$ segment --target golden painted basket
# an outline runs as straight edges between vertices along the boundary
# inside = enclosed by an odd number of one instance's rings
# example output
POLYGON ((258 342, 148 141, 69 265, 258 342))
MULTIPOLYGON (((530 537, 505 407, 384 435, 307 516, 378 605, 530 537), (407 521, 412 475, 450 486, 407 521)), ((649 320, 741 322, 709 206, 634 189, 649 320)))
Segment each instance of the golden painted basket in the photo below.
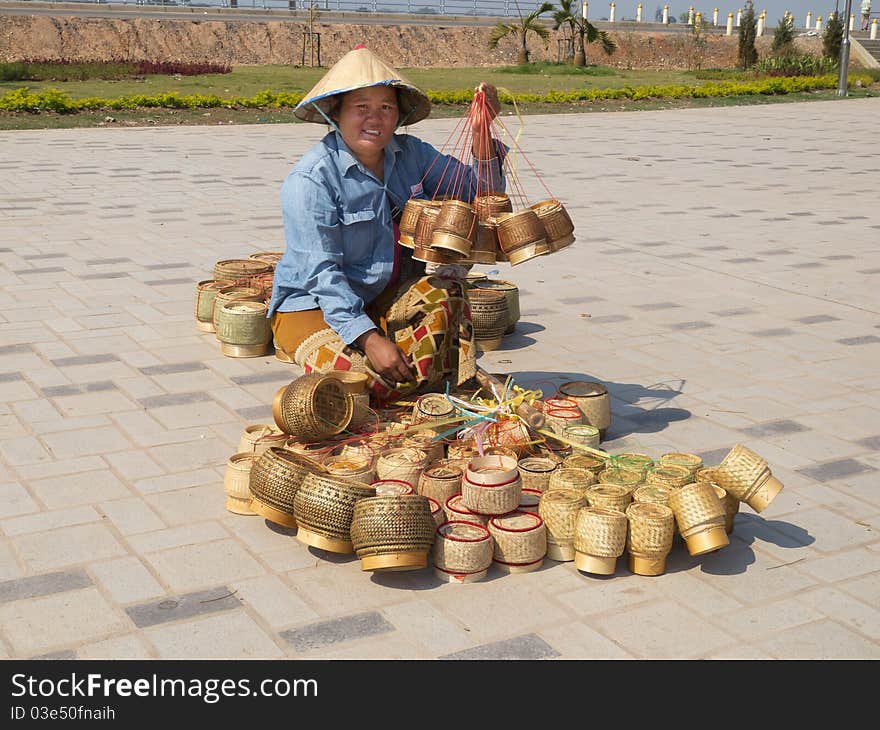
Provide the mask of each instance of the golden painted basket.
POLYGON ((216 262, 213 271, 213 279, 220 280, 246 281, 260 274, 271 272, 273 267, 269 265, 265 262, 253 259, 229 259, 216 262))
POLYGON ((413 407, 412 415, 414 424, 418 424, 433 421, 440 421, 455 416, 456 409, 452 402, 445 395, 438 393, 430 393, 418 397, 413 407))
POLYGON ((438 527, 433 549, 433 563, 436 575, 446 581, 454 583, 464 583, 478 581, 485 577, 486 573, 492 562, 493 552, 493 540, 487 528, 477 523, 464 521, 449 521, 438 527))
POLYGON ((501 248, 511 265, 517 265, 526 261, 550 252, 550 247, 547 242, 545 228, 533 209, 525 209, 512 213, 503 213, 496 216, 498 241, 501 248))
POLYGON ((484 351, 494 350, 500 347, 504 333, 508 325, 508 309, 507 300, 503 293, 491 290, 474 288, 467 291, 467 296, 469 300, 475 339, 478 347, 484 351))
POLYGON ((738 444, 731 449, 715 470, 715 483, 759 513, 767 507, 783 488, 782 483, 772 475, 767 462, 760 456, 743 445, 738 444))
POLYGON ((474 200, 474 208, 479 220, 485 220, 496 217, 503 213, 509 213, 513 211, 512 203, 508 195, 503 192, 492 192, 490 193, 476 196, 474 200))
POLYGON ((242 453, 248 453, 258 456, 271 447, 283 448, 289 437, 271 424, 252 424, 245 427, 239 442, 237 452, 242 453))
POLYGON ((221 311, 222 307, 234 301, 249 301, 263 303, 264 297, 264 293, 261 287, 234 284, 219 289, 213 299, 212 320, 215 336, 219 340, 217 333, 217 321, 221 311))
POLYGON ((290 527, 296 527, 294 500, 296 494, 308 474, 320 474, 324 472, 322 465, 309 459, 276 447, 271 447, 256 459, 250 473, 249 488, 252 498, 251 508, 258 514, 274 523, 290 527))
POLYGON ((531 572, 538 569, 542 566, 547 549, 546 530, 542 519, 537 513, 515 511, 507 515, 490 518, 487 528, 494 541, 493 560, 497 567, 506 573, 518 573, 531 572))
POLYGON ((544 521, 547 532, 547 557, 555 561, 567 562, 575 559, 574 539, 576 518, 580 509, 586 505, 586 499, 580 491, 571 489, 557 489, 547 491, 542 494, 539 505, 539 514, 544 521))
POLYGON ((354 552, 350 531, 356 503, 361 499, 375 496, 375 489, 369 485, 311 472, 306 477, 294 496, 294 511, 298 527, 297 540, 307 545, 335 553, 346 554, 354 552))
POLYGON ((640 472, 645 477, 654 467, 654 461, 649 455, 638 453, 622 453, 612 457, 612 462, 614 467, 640 472))
POLYGON ((671 465, 659 465, 646 475, 645 484, 658 484, 670 487, 672 489, 677 489, 685 485, 694 481, 693 473, 683 466, 671 465))
POLYGON ((536 489, 523 488, 521 491, 520 503, 517 508, 518 511, 533 512, 537 514, 539 509, 540 499, 543 492, 536 489))
POLYGON ((369 484, 374 481, 374 471, 371 459, 354 457, 346 455, 341 455, 337 456, 330 456, 324 460, 323 464, 329 475, 339 478, 369 484))
POLYGON ((722 503, 711 484, 705 483, 692 483, 670 492, 669 505, 675 516, 676 523, 691 556, 695 556, 718 550, 730 543, 725 530, 725 511, 722 503))
MULTIPOLYGON (((498 247, 497 236, 497 227, 494 221, 477 221, 470 253, 459 262, 463 264, 494 264, 496 260, 496 252, 498 247)), ((484 273, 481 278, 489 278, 484 273)))
POLYGON ((353 409, 350 427, 354 428, 359 427, 376 422, 377 418, 375 413, 370 406, 370 396, 366 393, 361 394, 348 394, 352 401, 352 405, 353 409))
POLYGON ((461 494, 457 494, 448 498, 444 504, 444 510, 449 521, 469 521, 486 526, 491 516, 474 513, 463 503, 461 494))
POLYGON ((684 467, 694 475, 699 470, 703 468, 703 463, 702 458, 694 454, 686 453, 673 452, 661 455, 658 461, 660 466, 665 466, 670 465, 684 467))
POLYGON ((616 484, 625 488, 631 493, 644 482, 644 474, 640 472, 621 468, 610 467, 600 472, 598 480, 604 483, 616 484))
POLYGON ((434 541, 437 528, 432 517, 428 500, 420 495, 398 494, 362 498, 355 503, 350 530, 351 543, 364 571, 394 571, 415 570, 427 567, 429 554, 434 541))
POLYGON ((740 501, 732 495, 728 494, 724 489, 714 484, 711 484, 717 495, 721 501, 724 508, 724 516, 725 530, 728 535, 732 534, 734 527, 735 517, 739 510, 740 501))
POLYGON ((221 307, 214 322, 216 335, 221 345, 221 352, 228 357, 257 357, 269 353, 272 337, 270 321, 267 317, 268 305, 261 301, 234 300, 221 307))
POLYGON ((577 491, 585 497, 589 488, 596 484, 597 480, 593 473, 585 469, 581 469, 573 467, 561 466, 552 473, 549 480, 548 490, 565 489, 572 489, 577 491))
POLYGON ((629 556, 629 571, 639 575, 654 576, 664 574, 666 566, 666 559, 672 548, 675 528, 672 510, 663 504, 649 503, 634 503, 625 510, 628 523, 626 545, 629 556))
POLYGON ((313 442, 325 440, 342 432, 350 423, 353 412, 353 405, 341 382, 329 374, 311 373, 300 377, 278 390, 274 398, 272 407, 275 423, 282 430, 303 442, 313 442))
POLYGON ((598 475, 607 468, 607 461, 600 457, 584 454, 575 453, 570 456, 565 458, 562 464, 565 467, 586 469, 592 473, 598 482, 598 475))
POLYGON ((570 381, 559 386, 558 390, 561 395, 576 401, 585 418, 585 422, 600 429, 600 437, 604 438, 606 432, 611 423, 611 417, 610 398, 607 390, 604 385, 596 382, 582 381, 570 381))
POLYGON ((574 547, 576 552, 575 567, 581 571, 601 575, 611 575, 615 572, 617 560, 625 551, 627 531, 627 518, 623 512, 611 509, 584 507, 577 514, 575 528, 574 547))
POLYGON ((376 496, 394 496, 414 494, 415 492, 413 485, 406 481, 395 479, 382 479, 371 482, 371 486, 376 490, 376 496))
POLYGON ((522 485, 515 457, 494 455, 473 458, 466 469, 462 481, 462 501, 467 508, 476 514, 493 516, 506 514, 515 510, 519 505, 522 485))
POLYGON ((434 499, 426 496, 430 507, 431 514, 435 524, 435 527, 438 527, 446 521, 447 521, 447 517, 442 505, 434 499))
POLYGON ((624 513, 632 500, 632 493, 619 485, 599 483, 588 488, 586 494, 588 506, 593 507, 617 510, 624 513))
POLYGON ((438 216, 431 236, 431 248, 455 254, 461 257, 466 257, 471 251, 476 221, 476 216, 473 205, 463 201, 454 199, 449 199, 442 202, 438 216))
POLYGON ((243 515, 254 515, 255 511, 251 507, 252 496, 249 487, 251 470, 257 457, 252 453, 235 453, 228 459, 224 476, 224 489, 226 496, 225 508, 232 513, 243 515))
POLYGON ((664 485, 654 484, 639 487, 632 493, 634 503, 648 503, 661 504, 668 507, 668 502, 672 489, 664 485))
POLYGON ((378 479, 399 479, 412 484, 418 484, 420 476, 427 463, 427 456, 425 452, 417 448, 398 447, 385 450, 378 458, 376 462, 376 475, 378 479))
POLYGON ((509 281, 488 278, 475 281, 472 288, 483 289, 487 289, 499 292, 503 294, 507 301, 508 321, 505 334, 509 334, 514 332, 516 323, 520 320, 521 314, 520 310, 519 289, 517 285, 509 281))
POLYGON ((554 198, 536 203, 531 206, 542 223, 546 232, 546 239, 551 252, 556 252, 570 245, 575 239, 573 234, 574 228, 572 221, 562 203, 554 198))
POLYGON ((235 283, 230 280, 205 280, 198 282, 196 289, 195 308, 196 326, 199 331, 206 332, 214 332, 213 315, 214 299, 220 290, 231 286, 235 283))
MULTIPOLYGON (((591 425, 581 423, 571 425, 567 425, 563 426, 561 436, 571 442, 590 448, 597 449, 600 443, 600 438, 599 429, 591 425)), ((583 418, 582 414, 578 411, 579 415, 583 418)))
POLYGON ((410 198, 406 203, 403 210, 399 226, 400 232, 400 236, 399 241, 401 245, 409 248, 413 248, 415 244, 414 239, 418 220, 422 209, 427 206, 437 206, 434 202, 426 199, 410 198))
POLYGON ((352 395, 359 395, 368 394, 368 375, 364 372, 360 372, 349 370, 331 370, 326 373, 341 381, 344 391, 352 395))
POLYGON ((451 463, 443 462, 433 462, 421 473, 418 483, 418 493, 435 499, 439 504, 444 505, 447 499, 461 492, 461 482, 463 475, 463 468, 451 463))
POLYGON ((518 468, 522 482, 523 489, 531 489, 542 493, 548 489, 551 476, 559 466, 558 462, 546 457, 528 457, 518 461, 518 468))

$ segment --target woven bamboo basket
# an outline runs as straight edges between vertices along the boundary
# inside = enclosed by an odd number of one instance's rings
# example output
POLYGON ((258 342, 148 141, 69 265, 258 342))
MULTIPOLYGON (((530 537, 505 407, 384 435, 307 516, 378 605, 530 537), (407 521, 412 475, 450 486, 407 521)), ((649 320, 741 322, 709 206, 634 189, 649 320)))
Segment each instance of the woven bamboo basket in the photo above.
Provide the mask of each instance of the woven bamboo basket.
POLYGON ((462 471, 469 461, 473 458, 479 455, 477 450, 473 442, 457 441, 448 445, 447 450, 447 458, 450 462, 454 462, 457 464, 461 462, 465 462, 462 471))
POLYGON ((323 466, 309 459, 276 447, 272 447, 256 459, 250 473, 249 489, 253 498, 251 508, 258 514, 275 523, 290 527, 296 527, 294 500, 296 494, 308 474, 320 474, 324 472, 323 466))
POLYGON ((224 489, 226 496, 225 508, 232 513, 243 515, 252 515, 256 514, 251 507, 252 496, 249 487, 251 470, 257 457, 251 453, 235 453, 228 459, 224 476, 224 489))
POLYGON ((427 206, 437 205, 432 201, 425 199, 410 198, 406 203, 403 210, 399 226, 400 230, 400 234, 399 241, 401 245, 409 248, 413 248, 415 244, 414 238, 418 219, 422 209, 427 206))
MULTIPOLYGON (((596 449, 599 447, 600 441, 599 429, 591 425, 581 423, 573 425, 567 425, 563 427, 561 435, 564 438, 574 443, 591 448, 596 449)), ((579 416, 583 418, 582 414, 578 411, 579 416)))
POLYGON ((412 259, 430 264, 460 264, 461 257, 450 252, 446 252, 441 249, 424 248, 417 245, 413 248, 412 259))
POLYGON ((525 209, 511 213, 503 213, 496 216, 499 245, 510 263, 514 266, 550 252, 550 247, 547 242, 545 228, 533 209, 525 209))
POLYGON ((465 583, 478 581, 484 578, 492 562, 493 552, 493 540, 487 528, 477 523, 464 521, 448 521, 438 527, 433 549, 433 562, 436 575, 443 580, 454 583, 465 583))
POLYGON ((620 468, 640 472, 645 477, 654 467, 654 460, 649 456, 645 454, 629 452, 616 455, 612 458, 613 466, 620 468))
POLYGON ((625 551, 627 531, 627 519, 624 513, 617 510, 591 507, 584 507, 577 512, 575 527, 574 547, 576 552, 575 566, 579 571, 602 575, 611 575, 615 572, 617 560, 625 551))
POLYGON ((357 428, 376 421, 376 416, 370 405, 370 397, 368 393, 362 394, 348 394, 352 402, 352 417, 349 425, 353 428, 357 428))
POLYGON ((606 483, 619 485, 631 492, 643 483, 644 476, 641 472, 614 467, 609 467, 602 471, 599 476, 599 481, 606 483))
MULTIPOLYGON (((477 221, 470 253, 460 260, 462 264, 494 264, 496 260, 496 252, 498 247, 497 236, 497 227, 494 221, 477 221)), ((481 278, 489 278, 484 273, 481 278)))
POLYGON ((442 202, 438 216, 431 236, 431 248, 456 254, 460 257, 466 257, 471 251, 476 221, 476 215, 473 205, 463 201, 454 199, 449 199, 442 202))
POLYGON ((212 318, 212 323, 216 337, 219 341, 217 330, 217 321, 221 311, 222 307, 234 301, 249 301, 263 303, 264 299, 264 293, 262 287, 235 284, 218 289, 213 299, 212 318))
POLYGON ((198 282, 196 289, 195 306, 196 326, 199 331, 206 332, 214 332, 213 313, 214 300, 217 294, 220 290, 233 285, 232 280, 205 280, 198 282))
POLYGON ((343 455, 338 456, 331 456, 325 459, 323 463, 328 474, 334 477, 369 484, 373 482, 375 475, 371 459, 359 458, 343 455))
POLYGON ((661 504, 667 507, 670 494, 674 490, 664 485, 652 484, 638 487, 633 493, 633 503, 648 503, 661 504))
POLYGON ((457 494, 448 498, 444 504, 444 508, 448 521, 469 521, 486 526, 491 516, 472 512, 463 502, 461 494, 457 494))
POLYGON ((272 336, 270 321, 267 317, 268 307, 264 302, 235 300, 222 306, 214 322, 217 338, 221 344, 221 352, 227 357, 255 357, 264 355, 269 352, 272 336))
POLYGON ((694 472, 694 481, 699 482, 703 482, 716 483, 715 476, 718 467, 702 467, 694 472))
POLYGON ((222 280, 245 281, 260 274, 271 272, 273 267, 269 265, 265 262, 253 259, 229 259, 216 262, 213 271, 213 279, 218 280, 222 280))
POLYGON ((469 300, 475 339, 478 347, 484 351, 490 351, 499 348, 508 325, 508 309, 507 300, 503 293, 487 289, 470 289, 467 294, 469 300))
POLYGON ((505 419, 492 424, 487 428, 484 434, 484 446, 488 449, 511 449, 516 455, 518 459, 529 449, 531 438, 527 427, 518 419, 505 419))
POLYGON ((341 433, 350 423, 353 411, 353 405, 341 382, 329 374, 312 373, 301 376, 286 386, 278 390, 274 398, 272 407, 274 420, 280 429, 301 441, 308 442, 321 441, 341 433))
POLYGON ((579 411, 579 407, 576 401, 571 398, 554 396, 543 400, 543 407, 546 409, 551 408, 575 411, 579 411))
POLYGON ((632 493, 625 488, 618 485, 599 483, 588 488, 586 494, 588 506, 592 507, 617 510, 624 513, 632 500, 632 493))
POLYGON ((554 471, 551 475, 548 486, 548 490, 564 489, 572 489, 577 491, 586 498, 588 489, 598 482, 596 478, 589 470, 562 466, 554 471))
POLYGON ((583 414, 578 410, 573 410, 561 408, 549 408, 545 407, 543 411, 545 418, 546 427, 550 428, 553 432, 559 436, 564 436, 564 429, 583 424, 583 414))
POLYGON ((329 370, 328 374, 340 381, 345 392, 351 395, 357 395, 368 394, 368 375, 364 372, 360 372, 349 370, 329 370))
POLYGON ((660 466, 668 466, 666 465, 680 466, 685 468, 695 475, 697 471, 703 468, 703 463, 702 458, 694 454, 686 453, 673 452, 661 455, 658 461, 660 466))
POLYGON ((433 462, 427 466, 420 476, 418 483, 418 493, 432 498, 442 505, 446 503, 447 499, 461 492, 461 482, 463 474, 463 468, 444 460, 440 462, 433 462))
POLYGON ((414 432, 404 438, 402 442, 402 448, 413 448, 423 451, 426 456, 426 465, 445 458, 445 443, 440 439, 437 431, 433 429, 423 429, 414 432))
POLYGON ((496 566, 501 570, 508 573, 520 573, 531 572, 538 569, 542 566, 547 549, 546 529, 540 516, 533 512, 514 511, 510 514, 491 518, 487 527, 494 541, 493 560, 496 566))
POLYGON ((460 259, 461 255, 430 248, 434 229, 439 215, 441 203, 436 202, 421 207, 413 238, 414 244, 412 258, 429 263, 457 263, 460 259))
POLYGON ((561 395, 576 401, 585 418, 585 422, 598 428, 600 432, 600 436, 604 439, 607 430, 611 423, 610 397, 605 386, 599 383, 586 381, 570 381, 559 386, 558 390, 561 395))
POLYGON ((669 498, 669 505, 675 516, 676 523, 691 556, 701 555, 722 548, 730 543, 725 530, 725 514, 724 507, 712 485, 707 483, 692 483, 672 491, 669 498))
POLYGON ((551 199, 538 202, 531 206, 544 226, 546 233, 546 239, 551 252, 556 252, 574 243, 574 226, 565 208, 561 202, 555 199, 551 199))
POLYGON ((584 454, 575 453, 564 459, 562 465, 565 467, 585 469, 589 471, 595 476, 597 482, 599 474, 607 468, 607 461, 600 457, 584 454))
POLYGON ((725 530, 728 535, 733 533, 735 517, 739 510, 740 501, 728 493, 722 488, 714 484, 710 484, 721 501, 724 508, 724 518, 725 530))
POLYGON ((476 196, 474 200, 474 208, 479 220, 485 220, 494 218, 503 213, 509 213, 513 211, 512 203, 507 193, 495 191, 487 194, 476 196))
POLYGON ((551 476, 559 466, 558 462, 546 457, 529 457, 520 460, 517 465, 522 482, 522 488, 535 490, 542 493, 548 489, 551 476))
POLYGON ((376 491, 376 496, 394 496, 414 494, 415 492, 413 485, 402 480, 394 479, 383 479, 370 482, 376 491))
POLYGON ((663 504, 649 503, 634 503, 627 508, 626 515, 628 522, 626 545, 629 556, 628 561, 630 571, 639 575, 654 576, 664 574, 666 566, 666 559, 672 547, 675 530, 673 513, 671 509, 663 504))
POLYGON ((495 456, 477 457, 471 460, 465 471, 462 481, 462 500, 465 506, 474 513, 493 516, 506 514, 515 510, 519 506, 522 484, 517 466, 517 460, 508 456, 495 456))
POLYGON ((290 452, 307 458, 321 464, 332 455, 332 451, 334 447, 334 443, 318 442, 314 443, 302 442, 292 438, 288 438, 283 448, 290 452))
POLYGON ((399 479, 412 484, 418 484, 420 476, 427 463, 427 456, 425 452, 417 448, 398 447, 385 450, 380 454, 376 462, 376 476, 380 479, 399 479))
POLYGON ((502 293, 505 297, 507 301, 508 317, 508 323, 504 334, 509 334, 514 332, 516 323, 520 320, 521 314, 520 310, 519 289, 517 285, 508 281, 488 278, 474 282, 473 287, 480 289, 488 289, 502 293))
POLYGON ((278 262, 284 257, 284 251, 273 251, 271 252, 260 252, 249 255, 249 259, 260 261, 270 266, 274 270, 278 262))
POLYGON ((277 429, 274 425, 266 424, 252 424, 245 427, 239 442, 237 452, 242 453, 249 453, 255 456, 259 456, 272 446, 282 448, 288 439, 287 435, 277 429))
POLYGON ((426 496, 430 507, 431 514, 435 524, 435 528, 447 521, 447 517, 442 505, 434 499, 426 496))
POLYGON ((413 423, 417 424, 434 421, 440 421, 452 417, 455 413, 455 407, 451 401, 444 395, 439 393, 429 393, 419 397, 414 404, 412 414, 413 423))
POLYGON ((645 484, 658 484, 667 486, 673 489, 677 489, 685 485, 694 481, 693 473, 683 466, 669 465, 660 465, 646 475, 645 484))
POLYGON ((261 289, 263 295, 263 299, 267 304, 271 301, 271 296, 274 283, 274 272, 267 272, 256 276, 249 280, 250 285, 261 289))
POLYGON ((428 500, 420 495, 405 495, 397 494, 362 498, 355 503, 350 530, 351 543, 361 563, 362 570, 387 572, 422 569, 426 567, 437 528, 432 517, 428 500))
POLYGON ((715 483, 759 513, 767 507, 783 488, 782 483, 773 476, 766 461, 757 454, 746 447, 738 444, 731 449, 715 470, 715 483))
POLYGON ((305 478, 294 496, 294 511, 298 527, 297 540, 304 544, 336 553, 345 554, 354 552, 350 531, 354 513, 354 507, 358 500, 375 496, 375 489, 369 485, 310 472, 305 478))
POLYGON ((547 532, 547 557, 555 561, 567 562, 575 559, 575 550, 574 543, 576 518, 580 509, 586 505, 586 499, 580 491, 571 489, 557 489, 544 492, 540 498, 539 509, 539 514, 544 521, 547 532))
POLYGON ((543 492, 542 490, 522 488, 521 492, 520 503, 517 508, 518 511, 533 512, 537 514, 539 509, 540 499, 543 492))

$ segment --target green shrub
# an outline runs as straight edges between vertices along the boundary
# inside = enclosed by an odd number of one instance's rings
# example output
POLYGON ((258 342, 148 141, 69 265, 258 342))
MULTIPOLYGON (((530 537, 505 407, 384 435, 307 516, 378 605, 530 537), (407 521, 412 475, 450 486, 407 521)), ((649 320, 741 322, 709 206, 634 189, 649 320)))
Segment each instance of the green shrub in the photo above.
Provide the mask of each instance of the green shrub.
POLYGON ((761 60, 752 69, 757 73, 769 76, 819 76, 836 72, 837 64, 836 59, 816 56, 806 53, 793 53, 769 57, 761 60))
POLYGON ((827 23, 823 31, 822 39, 824 56, 835 60, 839 59, 844 29, 843 22, 839 13, 832 12, 829 15, 827 23))
POLYGON ((526 64, 507 66, 496 69, 500 73, 533 75, 542 74, 546 75, 603 76, 615 75, 616 71, 606 66, 596 65, 590 65, 582 67, 577 67, 569 63, 536 62, 526 64))
POLYGON ((744 70, 749 68, 757 62, 758 56, 755 41, 757 33, 757 23, 752 0, 746 0, 743 13, 740 20, 740 24, 738 40, 738 67, 744 70))
POLYGON ((771 48, 771 52, 778 55, 789 53, 793 47, 795 37, 793 16, 786 14, 777 24, 775 29, 771 48))

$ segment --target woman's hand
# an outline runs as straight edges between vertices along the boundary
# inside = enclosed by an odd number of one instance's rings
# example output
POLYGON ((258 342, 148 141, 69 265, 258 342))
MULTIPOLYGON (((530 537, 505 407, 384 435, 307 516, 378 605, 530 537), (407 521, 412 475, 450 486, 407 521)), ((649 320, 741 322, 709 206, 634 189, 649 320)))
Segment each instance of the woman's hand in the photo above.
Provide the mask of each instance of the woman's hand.
POLYGON ((490 147, 489 143, 491 135, 489 129, 490 124, 498 114, 501 108, 497 90, 493 85, 481 82, 475 89, 474 101, 471 119, 472 135, 472 153, 478 159, 491 159, 495 157, 495 150, 490 147))
POLYGON ((401 349, 395 344, 375 330, 371 330, 358 338, 358 343, 365 353, 373 369, 392 383, 415 382, 415 377, 401 349))

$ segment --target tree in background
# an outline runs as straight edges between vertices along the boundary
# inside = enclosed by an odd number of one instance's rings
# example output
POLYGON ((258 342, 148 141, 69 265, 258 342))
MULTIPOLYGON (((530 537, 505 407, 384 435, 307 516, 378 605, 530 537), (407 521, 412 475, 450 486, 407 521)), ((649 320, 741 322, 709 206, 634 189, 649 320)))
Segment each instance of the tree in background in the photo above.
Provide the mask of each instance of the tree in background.
POLYGON ((549 44, 549 31, 539 20, 539 16, 554 9, 553 3, 545 2, 525 17, 520 15, 519 22, 510 24, 500 23, 493 27, 488 43, 489 49, 494 50, 502 39, 508 36, 519 38, 521 45, 517 58, 517 63, 521 65, 529 63, 530 53, 527 46, 528 33, 533 33, 543 40, 545 49, 549 44))
POLYGON ((844 29, 843 22, 839 13, 830 13, 822 36, 823 44, 823 55, 831 59, 835 60, 839 59, 844 29))
POLYGON ((746 0, 740 23, 738 43, 738 67, 744 70, 749 68, 755 64, 758 59, 758 55, 755 43, 757 32, 757 23, 752 0, 746 0))
POLYGON ((779 55, 785 55, 794 51, 794 20, 792 15, 785 15, 777 24, 774 33, 771 49, 774 54, 779 55))
POLYGON ((600 31, 579 13, 579 0, 560 0, 560 9, 553 13, 554 23, 553 30, 557 30, 563 25, 567 25, 570 29, 573 38, 577 37, 578 41, 573 60, 573 65, 582 67, 586 65, 585 44, 598 41, 607 55, 611 55, 616 49, 616 45, 609 35, 604 31, 600 31))

